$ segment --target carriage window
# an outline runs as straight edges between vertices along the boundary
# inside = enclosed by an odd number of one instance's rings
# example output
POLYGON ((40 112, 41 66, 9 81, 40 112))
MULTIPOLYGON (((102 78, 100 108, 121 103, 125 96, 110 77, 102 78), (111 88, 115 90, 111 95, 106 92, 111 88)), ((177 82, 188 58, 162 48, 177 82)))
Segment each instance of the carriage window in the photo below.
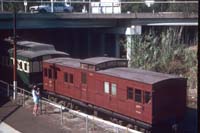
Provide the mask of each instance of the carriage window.
POLYGON ((86 84, 87 82, 87 77, 86 73, 82 72, 81 76, 82 84, 86 84))
POLYGON ((47 68, 44 68, 44 76, 47 77, 47 68))
POLYGON ((10 59, 10 66, 13 66, 13 59, 10 59))
POLYGON ((133 99, 133 88, 127 87, 127 99, 133 99))
POLYGON ((68 75, 70 76, 69 79, 70 79, 70 83, 73 83, 73 74, 68 75))
POLYGON ((86 64, 81 64, 81 68, 84 69, 88 69, 88 65, 86 64))
POLYGON ((104 92, 108 94, 109 94, 109 82, 104 82, 104 92))
POLYGON ((24 70, 27 71, 27 63, 24 63, 24 70))
POLYGON ((91 65, 88 65, 88 69, 91 70, 95 70, 95 66, 91 65))
POLYGON ((19 65, 19 69, 22 69, 22 62, 20 60, 19 65))
POLYGON ((150 104, 151 102, 151 93, 150 92, 146 92, 145 90, 144 95, 144 97, 145 103, 150 104))
POLYGON ((141 90, 135 89, 135 101, 137 102, 141 102, 142 98, 141 100, 141 93, 142 95, 141 90))
POLYGON ((67 82, 68 82, 68 73, 65 72, 64 75, 64 81, 67 82))
POLYGON ((48 78, 52 78, 52 70, 50 69, 48 69, 48 78))
POLYGON ((111 85, 111 90, 112 88, 111 93, 112 95, 116 95, 117 93, 117 85, 113 83, 111 85))
POLYGON ((58 71, 54 70, 54 79, 57 79, 57 72, 58 71))

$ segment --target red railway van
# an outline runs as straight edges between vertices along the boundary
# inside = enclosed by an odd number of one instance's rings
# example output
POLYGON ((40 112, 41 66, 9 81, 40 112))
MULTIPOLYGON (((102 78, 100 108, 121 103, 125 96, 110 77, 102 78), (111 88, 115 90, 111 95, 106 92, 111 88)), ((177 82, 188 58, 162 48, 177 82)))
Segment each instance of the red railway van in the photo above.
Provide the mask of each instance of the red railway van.
POLYGON ((117 114, 120 116, 128 118, 138 123, 149 127, 162 123, 169 123, 173 121, 177 121, 183 118, 186 108, 186 94, 187 80, 173 75, 166 74, 131 68, 127 68, 127 60, 115 58, 103 57, 95 57, 83 60, 68 58, 60 58, 50 59, 43 62, 43 74, 44 90, 52 92, 58 95, 69 97, 91 105, 117 114))

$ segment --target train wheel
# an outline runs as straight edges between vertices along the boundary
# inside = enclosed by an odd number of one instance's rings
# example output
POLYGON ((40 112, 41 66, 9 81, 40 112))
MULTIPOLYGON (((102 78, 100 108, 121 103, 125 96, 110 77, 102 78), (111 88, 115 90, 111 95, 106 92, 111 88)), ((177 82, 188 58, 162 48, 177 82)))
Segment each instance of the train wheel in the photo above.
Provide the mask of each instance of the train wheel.
POLYGON ((72 103, 70 103, 70 109, 74 109, 74 104, 72 103))
POLYGON ((51 96, 49 95, 46 97, 50 100, 51 100, 51 96))
POLYGON ((145 133, 145 129, 141 128, 138 130, 141 131, 143 133, 145 133))
POLYGON ((79 110, 79 107, 78 106, 74 106, 75 111, 76 110, 79 110))
POLYGON ((51 101, 54 101, 54 97, 50 95, 48 95, 48 99, 51 101))
POLYGON ((119 125, 123 125, 123 121, 121 120, 119 120, 119 125))
POLYGON ((147 130, 145 130, 145 133, 151 133, 151 131, 147 130))
POLYGON ((93 113, 93 115, 97 117, 98 115, 98 111, 94 110, 93 113))
POLYGON ((118 124, 118 119, 114 118, 113 119, 113 123, 118 124))
POLYGON ((134 125, 134 129, 138 131, 138 126, 136 125, 134 125))
POLYGON ((54 97, 56 98, 53 98, 53 102, 57 103, 58 102, 58 98, 54 97))
POLYGON ((71 105, 72 104, 68 102, 67 104, 67 108, 70 108, 71 105))
POLYGON ((125 127, 132 129, 133 127, 133 125, 131 124, 129 124, 125 127))
POLYGON ((61 101, 58 102, 59 105, 65 106, 65 102, 61 100, 61 101))

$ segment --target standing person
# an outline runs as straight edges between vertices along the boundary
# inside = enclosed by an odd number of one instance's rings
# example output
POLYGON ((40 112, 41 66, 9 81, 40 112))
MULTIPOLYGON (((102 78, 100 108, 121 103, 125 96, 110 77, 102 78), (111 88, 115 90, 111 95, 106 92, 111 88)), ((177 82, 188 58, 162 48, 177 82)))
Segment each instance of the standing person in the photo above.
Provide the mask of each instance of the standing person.
POLYGON ((39 92, 37 91, 37 87, 38 86, 34 85, 32 91, 33 100, 34 104, 33 110, 33 114, 36 116, 38 111, 39 101, 39 92))

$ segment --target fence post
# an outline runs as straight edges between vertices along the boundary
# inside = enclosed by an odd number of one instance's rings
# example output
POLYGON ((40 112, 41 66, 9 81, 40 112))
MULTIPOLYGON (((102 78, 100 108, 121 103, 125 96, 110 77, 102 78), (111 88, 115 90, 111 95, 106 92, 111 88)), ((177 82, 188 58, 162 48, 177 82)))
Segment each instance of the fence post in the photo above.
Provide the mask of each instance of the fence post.
POLYGON ((89 15, 91 12, 91 0, 89 0, 89 7, 88 5, 89 9, 89 15))
POLYGON ((4 10, 3 5, 3 0, 1 0, 1 12, 5 11, 4 10))
POLYGON ((117 126, 116 127, 116 133, 119 133, 119 130, 117 126))
POLYGON ((61 107, 61 126, 63 123, 63 115, 62 104, 61 107))
POLYGON ((88 133, 88 115, 86 118, 86 133, 88 133))
POLYGON ((128 126, 126 132, 126 133, 130 132, 128 130, 128 126))
POLYGON ((114 2, 112 2, 112 14, 114 14, 114 2))
POLYGON ((23 108, 25 105, 25 90, 23 88, 23 108))
POLYGON ((40 105, 40 114, 42 114, 42 98, 41 96, 39 101, 40 105))
POLYGON ((8 83, 7 85, 7 95, 9 98, 9 94, 10 92, 9 91, 10 87, 8 83))

